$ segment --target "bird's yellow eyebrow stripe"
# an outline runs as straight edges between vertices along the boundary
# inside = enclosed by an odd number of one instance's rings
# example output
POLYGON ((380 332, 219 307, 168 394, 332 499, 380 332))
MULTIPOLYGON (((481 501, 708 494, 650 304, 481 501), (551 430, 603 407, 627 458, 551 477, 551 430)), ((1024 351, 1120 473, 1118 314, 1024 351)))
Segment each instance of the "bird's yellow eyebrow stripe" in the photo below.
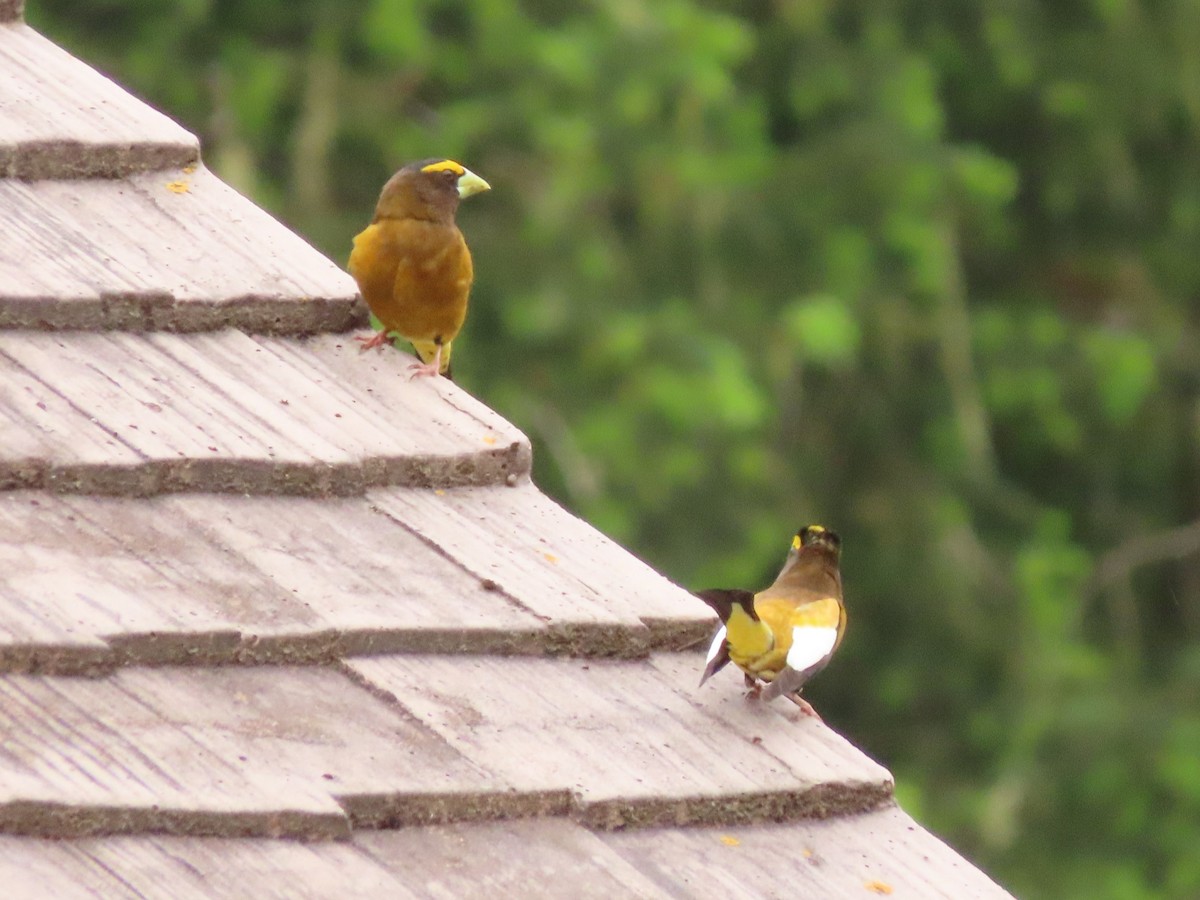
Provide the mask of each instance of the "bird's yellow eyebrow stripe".
POLYGON ((422 167, 421 172, 428 173, 433 173, 443 171, 450 171, 460 176, 464 174, 466 170, 462 165, 452 160, 443 160, 422 167))
MULTIPOLYGON (((792 549, 799 550, 803 545, 803 541, 802 536, 804 532, 794 535, 792 543, 792 549)), ((810 532, 814 535, 826 533, 826 529, 818 525, 813 525, 804 530, 810 532)))

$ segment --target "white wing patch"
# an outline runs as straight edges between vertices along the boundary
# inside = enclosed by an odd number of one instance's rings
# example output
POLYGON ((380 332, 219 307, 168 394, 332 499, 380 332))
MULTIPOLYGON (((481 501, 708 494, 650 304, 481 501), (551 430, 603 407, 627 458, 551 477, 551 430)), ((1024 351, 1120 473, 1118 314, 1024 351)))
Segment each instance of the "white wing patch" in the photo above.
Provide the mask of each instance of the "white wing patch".
POLYGON ((727 637, 726 627, 723 624, 717 631, 714 637, 706 658, 706 664, 711 664, 718 656, 725 644, 727 637))
POLYGON ((819 663, 833 652, 837 639, 837 629, 833 627, 815 627, 811 625, 796 625, 792 632, 792 644, 787 656, 787 666, 798 672, 802 672, 819 663))

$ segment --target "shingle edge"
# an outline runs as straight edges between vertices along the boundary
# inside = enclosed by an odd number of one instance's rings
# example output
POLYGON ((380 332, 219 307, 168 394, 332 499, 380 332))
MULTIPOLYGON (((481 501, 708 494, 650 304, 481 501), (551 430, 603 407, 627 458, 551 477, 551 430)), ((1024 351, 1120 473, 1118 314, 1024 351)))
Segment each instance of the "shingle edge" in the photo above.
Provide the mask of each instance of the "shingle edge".
POLYGON ((57 465, 48 460, 22 458, 0 459, 0 490, 39 489, 55 493, 137 497, 175 493, 238 494, 318 497, 361 496, 371 487, 403 487, 429 489, 515 485, 528 477, 533 463, 530 443, 521 439, 502 447, 466 453, 441 455, 415 454, 392 456, 370 456, 356 463, 283 463, 265 459, 193 458, 148 461, 130 465, 79 464, 57 465))
POLYGON ((0 297, 0 329, 54 331, 93 331, 198 333, 232 328, 252 334, 298 337, 328 333, 344 333, 367 324, 366 312, 354 296, 305 296, 301 298, 281 298, 249 294, 244 296, 177 301, 171 294, 159 291, 100 294, 97 298, 78 298, 65 301, 54 297, 0 297))
POLYGON ((788 822, 854 814, 877 810, 894 803, 894 783, 889 780, 869 781, 850 780, 825 783, 801 790, 759 792, 703 797, 632 799, 620 798, 595 802, 578 800, 572 816, 586 827, 600 831, 640 828, 718 825, 725 826, 788 822))
POLYGON ((412 792, 377 794, 348 794, 335 797, 346 811, 354 828, 379 830, 439 824, 553 816, 565 817, 572 805, 569 791, 510 791, 426 793, 412 792))
POLYGON ((127 834, 165 834, 187 836, 289 838, 303 840, 344 840, 350 837, 350 819, 338 812, 313 812, 297 810, 260 811, 214 811, 170 809, 157 806, 143 807, 125 807, 90 805, 67 805, 55 802, 17 800, 0 803, 0 833, 36 837, 63 838, 127 834))
POLYGON ((164 170, 175 170, 200 163, 199 143, 193 137, 191 142, 141 142, 117 144, 95 144, 74 140, 32 141, 0 145, 0 176, 28 181, 45 180, 102 179, 121 179, 137 173, 164 170))

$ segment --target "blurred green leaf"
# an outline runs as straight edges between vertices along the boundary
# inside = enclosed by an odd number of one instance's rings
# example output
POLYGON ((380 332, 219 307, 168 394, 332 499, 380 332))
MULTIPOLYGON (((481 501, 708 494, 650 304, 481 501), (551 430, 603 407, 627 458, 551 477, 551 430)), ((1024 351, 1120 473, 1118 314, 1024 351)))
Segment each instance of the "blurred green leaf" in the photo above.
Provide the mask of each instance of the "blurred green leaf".
POLYGON ((1105 330, 1091 332, 1085 339, 1085 351, 1095 370, 1102 408, 1109 420, 1122 425, 1135 415, 1148 396, 1157 386, 1157 366, 1153 346, 1144 338, 1135 334, 1123 334, 1105 330))
POLYGON ((837 297, 829 295, 817 295, 793 300, 783 311, 783 325, 790 339, 799 348, 806 362, 835 369, 843 369, 853 364, 859 350, 861 332, 858 323, 845 303, 837 297))

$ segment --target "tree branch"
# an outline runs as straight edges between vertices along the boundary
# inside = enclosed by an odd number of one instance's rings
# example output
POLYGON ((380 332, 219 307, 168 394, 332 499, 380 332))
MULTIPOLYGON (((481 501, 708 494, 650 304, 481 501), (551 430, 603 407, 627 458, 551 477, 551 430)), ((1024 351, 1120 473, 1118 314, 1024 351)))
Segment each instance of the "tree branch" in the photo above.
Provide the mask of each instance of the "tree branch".
POLYGON ((1186 525, 1133 537, 1120 544, 1101 558, 1083 588, 1082 599, 1085 605, 1116 583, 1127 581, 1136 570, 1150 564, 1166 560, 1179 560, 1200 553, 1200 519, 1186 525))

